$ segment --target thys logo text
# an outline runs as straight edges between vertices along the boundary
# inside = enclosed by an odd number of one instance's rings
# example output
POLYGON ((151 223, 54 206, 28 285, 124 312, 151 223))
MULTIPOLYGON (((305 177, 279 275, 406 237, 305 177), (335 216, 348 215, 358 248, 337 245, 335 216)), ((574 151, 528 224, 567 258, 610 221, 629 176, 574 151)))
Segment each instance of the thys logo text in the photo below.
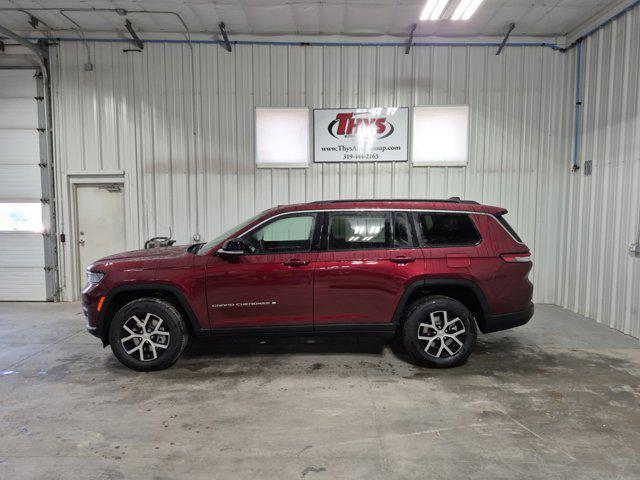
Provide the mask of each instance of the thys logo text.
POLYGON ((357 136, 358 132, 363 132, 366 128, 366 134, 372 136, 377 139, 385 138, 392 134, 394 130, 393 124, 387 120, 386 116, 371 116, 370 113, 360 113, 346 112, 337 114, 335 119, 328 124, 328 133, 335 138, 341 137, 346 138, 357 136))

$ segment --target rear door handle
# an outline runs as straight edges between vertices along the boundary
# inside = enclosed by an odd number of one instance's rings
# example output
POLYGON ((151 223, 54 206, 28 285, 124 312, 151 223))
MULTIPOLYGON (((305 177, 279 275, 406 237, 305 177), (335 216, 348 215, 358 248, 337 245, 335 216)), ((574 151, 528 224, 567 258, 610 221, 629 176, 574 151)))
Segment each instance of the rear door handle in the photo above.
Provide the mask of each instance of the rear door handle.
POLYGON ((295 267, 304 266, 310 263, 309 262, 309 261, 293 258, 295 259, 290 259, 284 262, 284 265, 287 266, 295 267))
POLYGON ((390 258, 389 257, 389 261, 399 264, 404 264, 408 263, 413 262, 417 259, 413 257, 403 256, 399 256, 390 258))

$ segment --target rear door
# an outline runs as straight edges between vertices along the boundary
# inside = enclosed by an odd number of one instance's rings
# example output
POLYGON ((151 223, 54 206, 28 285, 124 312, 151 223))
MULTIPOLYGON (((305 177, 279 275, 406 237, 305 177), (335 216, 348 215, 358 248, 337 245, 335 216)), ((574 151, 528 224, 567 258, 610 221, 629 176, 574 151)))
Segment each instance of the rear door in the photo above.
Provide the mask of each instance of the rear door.
POLYGON ((243 240, 249 245, 246 254, 226 258, 216 255, 211 256, 207 266, 206 283, 209 317, 212 328, 245 327, 267 327, 290 326, 313 329, 313 274, 317 253, 312 246, 318 233, 315 213, 300 213, 275 217, 243 235, 243 240))
POLYGON ((325 213, 323 244, 316 263, 314 287, 314 324, 318 329, 324 326, 381 324, 390 323, 399 300, 406 286, 416 277, 422 275, 424 268, 422 252, 417 246, 409 212, 369 211, 330 211, 325 213))
POLYGON ((427 277, 434 276, 438 278, 454 278, 474 280, 477 273, 482 270, 487 258, 485 250, 477 248, 481 243, 481 237, 469 214, 454 212, 415 212, 415 222, 420 244, 424 249, 426 264, 425 270, 427 277), (474 276, 470 275, 473 267, 474 276))

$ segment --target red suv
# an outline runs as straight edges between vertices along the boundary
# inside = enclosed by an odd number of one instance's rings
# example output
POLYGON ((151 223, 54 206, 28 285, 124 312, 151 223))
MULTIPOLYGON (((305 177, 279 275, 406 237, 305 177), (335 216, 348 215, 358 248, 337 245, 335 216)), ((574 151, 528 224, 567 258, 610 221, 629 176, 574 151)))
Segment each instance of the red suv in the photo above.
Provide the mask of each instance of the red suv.
POLYGON ((523 325, 533 316, 530 251, 504 219, 505 209, 452 198, 448 200, 352 200, 324 201, 276 207, 255 216, 209 242, 175 247, 157 248, 121 253, 97 261, 87 268, 88 284, 83 291, 82 300, 88 330, 111 346, 113 353, 124 365, 137 370, 158 370, 171 366, 185 348, 189 335, 200 337, 276 332, 399 335, 417 363, 438 367, 452 367, 465 361, 474 347, 478 330, 487 333, 523 325))

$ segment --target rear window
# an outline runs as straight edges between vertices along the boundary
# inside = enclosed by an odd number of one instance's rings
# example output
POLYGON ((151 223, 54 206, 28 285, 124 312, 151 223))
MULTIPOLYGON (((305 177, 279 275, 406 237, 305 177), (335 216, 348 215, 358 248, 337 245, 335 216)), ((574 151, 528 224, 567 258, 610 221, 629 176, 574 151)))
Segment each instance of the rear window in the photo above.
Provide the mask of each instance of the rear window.
POLYGON ((504 213, 500 215, 495 215, 495 217, 501 224, 518 242, 523 243, 521 239, 515 231, 510 225, 504 217, 504 213))
POLYGON ((480 236, 468 214, 430 213, 417 213, 417 223, 420 240, 422 246, 458 246, 475 245, 480 242, 480 236))

